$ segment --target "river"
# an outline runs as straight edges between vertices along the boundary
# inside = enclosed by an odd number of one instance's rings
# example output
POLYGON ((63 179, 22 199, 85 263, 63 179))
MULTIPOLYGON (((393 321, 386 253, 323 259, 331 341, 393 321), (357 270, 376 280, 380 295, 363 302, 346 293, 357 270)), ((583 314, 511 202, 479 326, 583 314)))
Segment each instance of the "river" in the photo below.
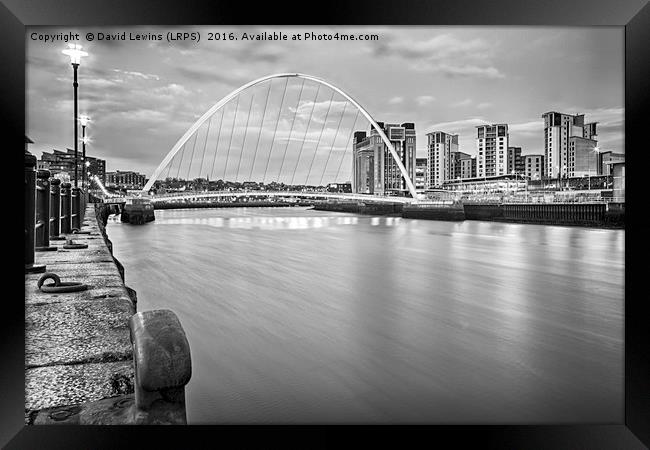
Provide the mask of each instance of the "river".
POLYGON ((156 221, 142 226, 123 224, 113 215, 106 228, 116 256, 125 267, 126 284, 137 291, 139 311, 168 307, 178 315, 190 342, 193 375, 186 389, 188 423, 433 423, 437 424, 624 423, 624 230, 617 230, 473 221, 453 222, 365 216, 288 207, 263 208, 157 210, 156 221))

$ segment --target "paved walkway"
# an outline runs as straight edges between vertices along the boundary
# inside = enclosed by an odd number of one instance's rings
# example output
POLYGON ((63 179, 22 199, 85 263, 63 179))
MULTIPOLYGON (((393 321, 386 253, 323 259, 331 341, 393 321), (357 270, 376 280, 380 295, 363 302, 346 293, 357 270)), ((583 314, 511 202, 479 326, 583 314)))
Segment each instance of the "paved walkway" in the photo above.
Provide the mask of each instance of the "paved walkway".
POLYGON ((83 292, 58 294, 44 293, 37 288, 37 282, 42 274, 25 274, 25 422, 31 424, 40 409, 73 405, 133 393, 134 374, 128 320, 136 311, 102 235, 93 204, 88 204, 82 229, 91 233, 69 235, 75 242, 89 244, 87 249, 66 250, 62 248, 66 241, 51 241, 50 245, 59 247, 57 252, 36 252, 35 264, 45 264, 47 272, 54 272, 64 281, 78 281, 89 285, 89 289, 83 292))

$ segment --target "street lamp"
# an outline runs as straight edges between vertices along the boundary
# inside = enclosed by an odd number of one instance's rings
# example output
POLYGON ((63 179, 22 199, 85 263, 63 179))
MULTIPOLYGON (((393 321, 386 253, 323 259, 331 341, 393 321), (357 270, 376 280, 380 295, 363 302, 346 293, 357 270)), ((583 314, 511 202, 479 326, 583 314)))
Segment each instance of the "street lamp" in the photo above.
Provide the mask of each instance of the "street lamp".
POLYGON ((74 185, 76 189, 78 186, 78 177, 77 173, 78 157, 78 129, 77 124, 78 108, 77 89, 78 91, 77 72, 82 57, 88 55, 87 52, 81 51, 81 45, 70 43, 68 45, 68 49, 62 51, 62 53, 68 55, 70 58, 73 69, 74 77, 73 81, 74 95, 74 140, 75 162, 75 176, 74 185))
POLYGON ((86 168, 90 165, 86 160, 86 145, 89 141, 85 134, 85 129, 90 119, 88 116, 83 115, 79 117, 79 121, 82 127, 82 140, 81 138, 82 144, 82 187, 87 189, 87 172, 86 168))

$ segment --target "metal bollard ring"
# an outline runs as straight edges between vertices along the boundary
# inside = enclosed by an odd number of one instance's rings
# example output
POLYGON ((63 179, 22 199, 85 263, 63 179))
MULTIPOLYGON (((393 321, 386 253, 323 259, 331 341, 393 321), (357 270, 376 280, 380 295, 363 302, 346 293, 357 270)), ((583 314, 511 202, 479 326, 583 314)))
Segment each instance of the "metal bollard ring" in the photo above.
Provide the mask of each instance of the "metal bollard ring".
POLYGON ((63 246, 64 249, 81 249, 88 248, 88 244, 83 244, 74 242, 72 239, 68 239, 64 245, 63 246))
POLYGON ((37 283, 38 289, 47 293, 63 293, 84 291, 88 289, 88 285, 78 282, 61 282, 59 276, 51 272, 47 272, 40 277, 37 283), (44 285, 44 282, 49 279, 52 279, 55 283, 44 285))
POLYGON ((72 234, 90 234, 90 231, 82 231, 76 228, 73 228, 72 230, 72 234))

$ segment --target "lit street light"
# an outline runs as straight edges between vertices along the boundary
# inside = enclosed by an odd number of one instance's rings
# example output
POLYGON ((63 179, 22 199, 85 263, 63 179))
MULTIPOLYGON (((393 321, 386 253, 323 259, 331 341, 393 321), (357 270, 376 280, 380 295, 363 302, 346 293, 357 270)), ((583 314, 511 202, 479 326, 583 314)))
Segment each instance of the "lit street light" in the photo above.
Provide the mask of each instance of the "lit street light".
POLYGON ((75 172, 74 187, 78 188, 78 176, 77 172, 78 158, 78 129, 77 124, 78 108, 77 89, 78 91, 77 73, 81 58, 81 57, 89 55, 87 53, 81 50, 81 45, 69 43, 68 45, 68 49, 61 51, 70 57, 74 75, 73 83, 74 93, 74 140, 75 162, 75 172))

